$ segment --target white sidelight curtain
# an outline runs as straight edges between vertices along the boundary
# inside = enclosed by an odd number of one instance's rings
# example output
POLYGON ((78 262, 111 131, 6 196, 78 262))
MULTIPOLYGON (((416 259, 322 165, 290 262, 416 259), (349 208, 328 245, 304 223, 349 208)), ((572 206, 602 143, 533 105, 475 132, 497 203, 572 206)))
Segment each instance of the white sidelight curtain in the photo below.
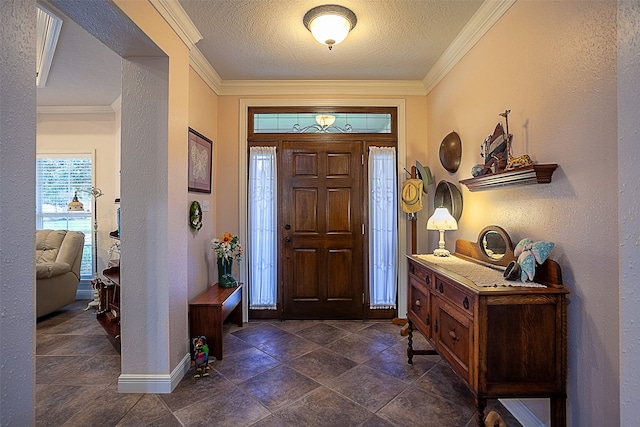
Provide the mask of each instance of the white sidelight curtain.
POLYGON ((249 168, 249 257, 249 309, 276 309, 277 297, 277 256, 276 193, 277 189, 276 176, 276 147, 250 147, 249 168))
POLYGON ((396 151, 394 147, 370 147, 368 168, 369 174, 369 255, 370 309, 396 309, 397 275, 397 208, 396 151))

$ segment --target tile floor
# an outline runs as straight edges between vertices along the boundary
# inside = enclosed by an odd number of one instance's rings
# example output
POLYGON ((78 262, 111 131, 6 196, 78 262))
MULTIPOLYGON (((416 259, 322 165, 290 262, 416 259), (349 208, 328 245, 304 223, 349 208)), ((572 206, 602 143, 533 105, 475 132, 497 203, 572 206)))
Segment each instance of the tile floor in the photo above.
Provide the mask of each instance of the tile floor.
MULTIPOLYGON (((83 311, 86 302, 79 301, 37 322, 36 339, 36 426, 43 426, 313 426, 414 426, 463 427, 475 425, 473 397, 467 388, 438 356, 414 356, 414 365, 406 364, 407 338, 400 335, 400 327, 388 322, 336 321, 259 321, 246 323, 243 328, 225 324, 225 353, 223 361, 211 361, 210 377, 193 378, 193 367, 171 394, 118 394, 117 379, 120 372, 120 356, 111 345, 92 311, 83 311)), ((498 401, 490 400, 488 409, 497 409, 509 426, 521 426, 498 401)), ((414 348, 424 348, 428 345, 423 338, 414 334, 414 348)))

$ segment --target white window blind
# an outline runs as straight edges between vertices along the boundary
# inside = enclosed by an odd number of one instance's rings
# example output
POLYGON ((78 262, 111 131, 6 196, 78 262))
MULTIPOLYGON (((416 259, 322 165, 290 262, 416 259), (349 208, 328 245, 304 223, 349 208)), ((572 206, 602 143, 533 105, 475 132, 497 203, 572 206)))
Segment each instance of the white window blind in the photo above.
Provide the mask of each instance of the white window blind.
POLYGON ((71 213, 67 211, 69 202, 73 199, 75 192, 81 189, 86 190, 92 188, 93 166, 93 154, 72 153, 58 154, 42 154, 37 155, 36 174, 36 229, 47 229, 80 231, 85 234, 85 244, 82 257, 81 274, 81 279, 91 279, 93 275, 93 265, 92 236, 92 204, 91 195, 85 192, 78 192, 78 199, 83 203, 85 211, 71 213))

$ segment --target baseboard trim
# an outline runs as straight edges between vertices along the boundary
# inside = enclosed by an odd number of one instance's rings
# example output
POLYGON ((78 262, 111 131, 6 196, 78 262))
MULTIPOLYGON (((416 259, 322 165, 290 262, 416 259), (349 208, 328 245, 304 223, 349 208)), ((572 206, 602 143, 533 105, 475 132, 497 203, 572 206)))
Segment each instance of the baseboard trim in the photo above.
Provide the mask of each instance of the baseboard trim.
POLYGON ((524 426, 529 427, 549 427, 546 423, 541 420, 529 409, 524 401, 517 399, 499 399, 500 403, 524 426))
POLYGON ((121 374, 118 379, 118 393, 140 393, 167 394, 172 392, 182 379, 190 367, 191 363, 191 359, 190 354, 186 354, 184 357, 171 373, 167 375, 161 374, 157 375, 151 374, 121 374))

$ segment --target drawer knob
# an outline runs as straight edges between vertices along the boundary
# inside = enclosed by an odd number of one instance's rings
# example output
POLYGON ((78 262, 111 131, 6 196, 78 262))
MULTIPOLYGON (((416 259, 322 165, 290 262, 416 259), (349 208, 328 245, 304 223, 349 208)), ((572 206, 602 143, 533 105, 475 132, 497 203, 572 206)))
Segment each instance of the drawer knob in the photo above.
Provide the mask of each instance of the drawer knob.
POLYGON ((455 329, 451 329, 449 332, 449 334, 453 342, 455 342, 459 341, 459 338, 457 337, 455 329))
POLYGON ((419 307, 423 306, 421 304, 421 302, 418 298, 415 302, 415 305, 419 307))
POLYGON ((443 293, 443 286, 442 281, 440 284, 439 282, 439 287, 438 289, 440 293, 443 293))
POLYGON ((426 276, 426 284, 429 285, 430 283, 430 276, 426 276))
POLYGON ((469 309, 469 302, 468 297, 465 297, 463 301, 463 305, 465 309, 469 309))

